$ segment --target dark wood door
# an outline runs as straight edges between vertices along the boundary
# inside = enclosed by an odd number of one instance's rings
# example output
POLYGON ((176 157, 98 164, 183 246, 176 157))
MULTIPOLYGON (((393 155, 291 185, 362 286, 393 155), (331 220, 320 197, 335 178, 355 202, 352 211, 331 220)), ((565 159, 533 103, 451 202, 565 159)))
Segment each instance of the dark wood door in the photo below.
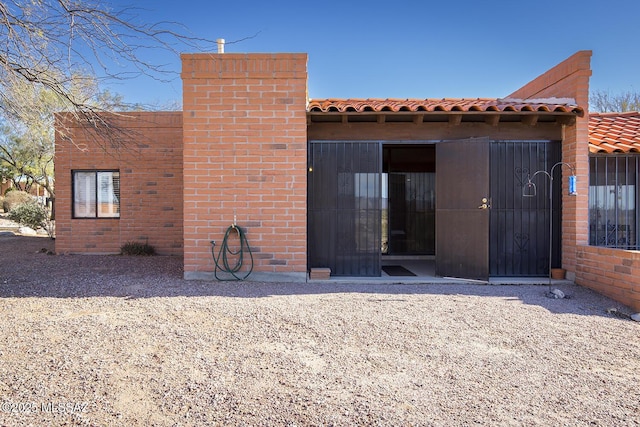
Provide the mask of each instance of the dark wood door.
POLYGON ((436 151, 436 274, 440 276, 487 280, 489 275, 489 222, 490 218, 489 141, 484 138, 456 141, 450 141, 437 144, 436 151))

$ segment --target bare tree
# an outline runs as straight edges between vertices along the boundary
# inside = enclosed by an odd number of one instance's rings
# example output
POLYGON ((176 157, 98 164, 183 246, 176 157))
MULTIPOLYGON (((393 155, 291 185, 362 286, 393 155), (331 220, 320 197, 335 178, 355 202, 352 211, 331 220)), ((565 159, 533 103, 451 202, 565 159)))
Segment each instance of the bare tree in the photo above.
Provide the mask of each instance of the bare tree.
POLYGON ((590 110, 596 112, 615 112, 640 111, 640 93, 628 91, 617 94, 613 94, 608 91, 597 90, 592 93, 590 97, 590 110))
MULTIPOLYGON (((27 191, 34 182, 46 189, 50 196, 54 196, 53 164, 55 148, 54 143, 54 113, 65 109, 68 104, 55 93, 41 85, 35 85, 27 81, 16 80, 13 87, 6 87, 5 96, 20 103, 20 120, 6 118, 0 114, 0 168, 4 177, 13 180, 15 188, 27 191)), ((98 85, 87 76, 74 76, 70 79, 72 83, 69 87, 70 94, 92 108, 110 111, 127 111, 129 106, 123 103, 121 96, 105 91, 99 91, 98 85)))
POLYGON ((108 109, 86 96, 86 92, 74 90, 85 75, 88 85, 108 79, 127 79, 145 75, 161 80, 173 78, 168 67, 150 60, 152 53, 158 50, 168 50, 176 53, 180 50, 208 50, 214 46, 212 41, 183 34, 185 30, 181 25, 171 22, 145 23, 140 17, 142 10, 131 7, 111 9, 108 2, 97 0, 0 0, 0 113, 7 120, 25 123, 32 113, 31 108, 14 89, 25 83, 45 89, 55 95, 63 109, 72 113, 76 120, 98 129, 110 131, 109 114, 104 114, 108 109))

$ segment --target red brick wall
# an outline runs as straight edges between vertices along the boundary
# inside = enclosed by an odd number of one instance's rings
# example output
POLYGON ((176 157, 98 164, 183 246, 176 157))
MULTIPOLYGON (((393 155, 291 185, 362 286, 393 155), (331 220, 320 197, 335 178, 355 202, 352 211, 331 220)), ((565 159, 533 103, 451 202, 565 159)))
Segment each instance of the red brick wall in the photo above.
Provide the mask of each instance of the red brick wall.
POLYGON ((210 251, 210 240, 221 242, 226 229, 237 219, 237 224, 244 229, 255 258, 254 274, 250 277, 255 280, 274 274, 282 278, 304 279, 306 275, 306 210, 307 142, 306 138, 307 54, 184 54, 182 58, 184 133, 184 267, 186 278, 210 278, 214 267, 210 251))
POLYGON ((640 313, 640 251, 632 251, 600 247, 586 246, 579 246, 577 253, 578 261, 576 275, 576 282, 597 291, 629 306, 640 313))
POLYGON ((127 130, 123 133, 111 133, 111 140, 101 131, 101 137, 74 122, 70 117, 58 116, 57 123, 55 165, 56 187, 56 238, 55 247, 57 253, 118 253, 122 244, 128 241, 146 242, 153 246, 159 254, 182 255, 183 248, 182 241, 183 228, 182 199, 182 112, 126 113, 126 117, 112 118, 114 126, 127 130), (72 169, 119 170, 121 179, 120 218, 72 219, 72 169), (62 137, 62 133, 72 137, 73 143, 62 137))
POLYGON ((579 105, 587 110, 589 91, 589 77, 591 76, 590 61, 592 55, 592 51, 581 51, 576 53, 511 94, 507 98, 529 99, 558 97, 574 98, 579 105))

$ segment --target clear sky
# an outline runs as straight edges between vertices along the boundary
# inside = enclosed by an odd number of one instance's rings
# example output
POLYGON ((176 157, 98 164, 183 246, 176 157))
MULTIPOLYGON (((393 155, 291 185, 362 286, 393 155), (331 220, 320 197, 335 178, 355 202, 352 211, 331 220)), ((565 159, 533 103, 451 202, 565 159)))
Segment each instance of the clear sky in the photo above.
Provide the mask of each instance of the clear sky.
MULTIPOLYGON (((448 98, 504 97, 579 50, 593 50, 591 89, 615 93, 640 90, 640 0, 538 0, 534 1, 522 0, 329 0, 319 1, 297 0, 140 0, 136 1, 114 0, 114 4, 133 4, 141 9, 140 18, 150 22, 167 20, 181 22, 192 35, 210 39, 223 38, 230 42, 254 36, 242 42, 227 44, 225 52, 308 52, 309 94, 311 98, 448 98)), ((161 103, 181 99, 181 82, 179 78, 170 83, 160 83, 151 79, 139 78, 133 81, 112 86, 113 91, 123 94, 128 102, 161 103)), ((167 53, 153 58, 180 71, 180 57, 167 53)))

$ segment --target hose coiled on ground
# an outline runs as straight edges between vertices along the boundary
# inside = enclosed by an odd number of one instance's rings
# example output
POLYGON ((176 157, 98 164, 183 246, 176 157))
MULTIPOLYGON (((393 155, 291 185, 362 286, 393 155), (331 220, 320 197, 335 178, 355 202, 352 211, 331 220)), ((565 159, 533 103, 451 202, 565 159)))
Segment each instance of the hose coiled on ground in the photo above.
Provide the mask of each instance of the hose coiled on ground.
POLYGON ((217 280, 245 280, 251 274, 254 265, 253 256, 247 239, 241 228, 233 223, 226 231, 217 256, 215 254, 216 241, 211 241, 211 251, 215 266, 214 274, 217 280), (244 263, 244 254, 246 250, 250 257, 250 267, 247 273, 243 276, 239 273, 244 263), (237 251, 233 251, 229 246, 229 240, 234 232, 238 235, 239 247, 237 251), (218 277, 218 271, 229 274, 234 277, 225 279, 218 277), (235 264, 231 265, 229 257, 235 258, 235 264))

